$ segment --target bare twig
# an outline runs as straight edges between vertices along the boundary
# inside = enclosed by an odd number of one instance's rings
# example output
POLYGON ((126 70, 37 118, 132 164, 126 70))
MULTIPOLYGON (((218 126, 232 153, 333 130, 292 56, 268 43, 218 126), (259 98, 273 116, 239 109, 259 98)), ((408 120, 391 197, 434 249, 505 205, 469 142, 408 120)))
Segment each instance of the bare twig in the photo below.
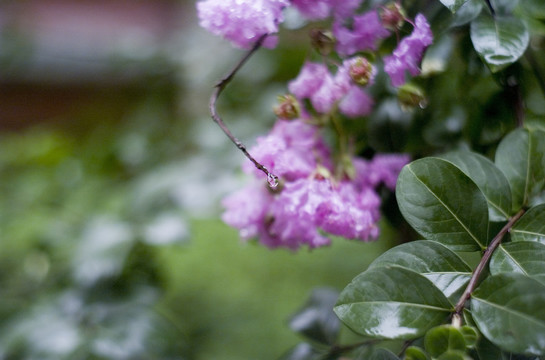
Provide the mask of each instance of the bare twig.
POLYGON ((266 174, 269 183, 273 188, 278 182, 278 177, 272 173, 264 166, 249 154, 245 145, 233 135, 217 112, 216 103, 221 93, 251 56, 259 49, 268 35, 269 34, 265 34, 260 37, 249 51, 245 54, 231 71, 216 84, 209 103, 209 107, 212 118, 227 136, 244 154, 255 166, 258 169, 266 174))
POLYGON ((493 239, 490 244, 486 249, 481 260, 475 269, 464 292, 455 307, 454 316, 455 320, 457 321, 461 319, 463 310, 466 302, 470 298, 472 293, 477 285, 479 279, 491 256, 500 244, 502 239, 507 232, 509 232, 518 219, 526 212, 522 208, 518 213, 511 218, 508 222, 493 239))

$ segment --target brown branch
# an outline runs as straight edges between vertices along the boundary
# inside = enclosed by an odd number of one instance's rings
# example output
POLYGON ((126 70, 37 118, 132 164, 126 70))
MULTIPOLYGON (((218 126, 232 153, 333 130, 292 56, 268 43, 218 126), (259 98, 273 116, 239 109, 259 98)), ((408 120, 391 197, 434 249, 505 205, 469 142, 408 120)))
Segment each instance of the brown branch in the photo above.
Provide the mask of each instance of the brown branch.
POLYGON ((255 167, 263 172, 267 175, 267 179, 272 188, 278 184, 278 177, 272 173, 268 171, 268 169, 251 156, 244 144, 233 135, 217 112, 216 103, 221 93, 251 56, 259 49, 268 35, 269 34, 265 34, 260 37, 249 51, 245 54, 231 71, 216 84, 209 103, 209 107, 212 118, 227 136, 244 154, 255 166, 255 167))
POLYGON ((455 307, 454 316, 455 320, 460 320, 462 316, 462 312, 467 301, 476 287, 479 279, 491 256, 500 244, 505 234, 510 231, 510 230, 519 218, 526 212, 522 208, 518 213, 511 218, 508 222, 493 239, 492 241, 486 249, 481 260, 475 269, 465 290, 455 307))

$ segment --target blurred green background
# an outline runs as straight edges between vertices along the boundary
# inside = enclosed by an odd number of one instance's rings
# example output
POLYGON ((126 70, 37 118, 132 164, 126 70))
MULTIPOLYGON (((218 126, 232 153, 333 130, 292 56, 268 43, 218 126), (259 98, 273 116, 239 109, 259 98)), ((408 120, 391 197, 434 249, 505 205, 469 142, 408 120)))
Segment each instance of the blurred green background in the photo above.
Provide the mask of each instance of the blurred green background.
MULTIPOLYGON (((197 27, 194 1, 86 1, 30 0, 1 2, 0 13, 0 359, 273 359, 301 340, 287 327, 288 317, 302 305, 314 287, 327 286, 340 290, 379 253, 393 245, 393 233, 386 228, 380 241, 370 244, 335 240, 331 248, 295 253, 283 250, 271 251, 253 243, 240 243, 236 232, 220 222, 220 197, 241 187, 245 179, 238 169, 244 158, 209 118, 207 104, 212 86, 243 54, 197 27)), ((274 121, 271 109, 276 96, 285 92, 285 81, 295 76, 309 49, 296 39, 274 52, 264 50, 252 59, 221 99, 220 110, 234 133, 251 146, 256 136, 267 131, 274 121)))

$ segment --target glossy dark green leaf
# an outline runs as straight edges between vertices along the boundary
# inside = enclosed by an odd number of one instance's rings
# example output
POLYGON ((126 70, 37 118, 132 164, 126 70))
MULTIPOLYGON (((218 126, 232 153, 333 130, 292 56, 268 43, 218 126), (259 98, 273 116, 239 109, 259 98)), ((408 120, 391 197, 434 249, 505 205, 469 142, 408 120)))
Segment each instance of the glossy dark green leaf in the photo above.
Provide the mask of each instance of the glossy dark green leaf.
POLYGON ((431 360, 430 356, 425 352, 422 348, 414 346, 411 346, 406 349, 405 354, 404 360, 431 360))
POLYGON ((462 5, 456 12, 454 15, 454 20, 451 26, 459 26, 464 25, 468 23, 474 19, 479 16, 483 6, 482 0, 469 0, 462 5))
POLYGON ((424 276, 433 282, 435 286, 443 292, 448 297, 456 293, 460 288, 465 287, 471 275, 471 268, 455 253, 439 243, 433 241, 421 240, 400 245, 393 248, 384 253, 372 262, 369 268, 392 265, 400 266, 414 271, 424 276))
POLYGON ((511 237, 512 241, 530 241, 539 242, 545 245, 545 203, 531 208, 518 220, 511 230, 511 237))
POLYGON ((470 33, 471 39, 475 49, 479 55, 485 62, 493 73, 499 71, 517 61, 522 55, 526 49, 529 43, 529 33, 526 26, 523 21, 518 18, 509 16, 493 17, 483 10, 480 16, 471 22, 470 33))
POLYGON ((478 360, 511 360, 499 347, 495 345, 486 338, 484 336, 480 336, 476 346, 475 351, 478 356, 478 360))
POLYGON ((374 351, 372 355, 367 359, 372 360, 399 360, 399 357, 398 357, 393 353, 388 350, 380 348, 374 351))
POLYGON ((494 10, 496 17, 501 16, 509 15, 512 14, 515 8, 518 4, 520 0, 490 0, 490 2, 494 10))
POLYGON ((333 312, 332 309, 336 302, 339 293, 333 289, 325 288, 314 289, 306 304, 295 314, 291 318, 289 322, 290 329, 300 333, 310 339, 319 343, 327 344, 331 345, 335 343, 340 329, 340 322, 333 312))
POLYGON ((483 248, 487 242, 488 232, 488 207, 486 199, 476 184, 457 167, 448 161, 437 158, 424 158, 413 162, 405 166, 400 173, 396 189, 396 195, 400 210, 409 224, 427 239, 437 241, 455 251, 473 251, 483 248))
POLYGON ((532 277, 545 284, 545 245, 537 242, 524 241, 501 244, 492 256, 490 263, 490 271, 492 275, 503 273, 518 273, 532 277))
POLYGON ((452 12, 454 13, 467 2, 470 0, 440 0, 441 3, 445 6, 452 12))
POLYGON ((464 352, 466 348, 466 343, 463 335, 458 328, 451 325, 442 325, 429 330, 425 335, 424 342, 426 351, 434 358, 438 357, 444 353, 449 351, 456 350, 464 352))
POLYGON ((501 170, 496 167, 494 163, 482 155, 468 151, 456 151, 442 155, 441 157, 451 162, 463 171, 467 176, 471 178, 483 193, 487 200, 489 211, 489 219, 492 221, 503 221, 508 219, 511 212, 512 204, 511 193, 508 180, 501 170))
POLYGON ((529 131, 524 129, 517 129, 506 136, 500 143, 496 152, 495 162, 497 167, 504 173, 510 185, 513 202, 513 210, 516 212, 524 205, 528 204, 531 196, 543 189, 545 178, 545 132, 538 130, 529 131))
POLYGON ((441 323, 448 317, 452 307, 446 297, 430 281, 420 274, 404 268, 393 266, 369 269, 356 277, 342 292, 334 310, 337 315, 351 329, 360 334, 376 338, 403 339, 412 339, 423 335, 428 329, 441 323))
POLYGON ((536 280, 520 274, 512 273, 504 273, 488 277, 472 294, 471 302, 472 316, 481 333, 493 343, 504 350, 519 353, 538 355, 545 355, 545 286, 536 280))

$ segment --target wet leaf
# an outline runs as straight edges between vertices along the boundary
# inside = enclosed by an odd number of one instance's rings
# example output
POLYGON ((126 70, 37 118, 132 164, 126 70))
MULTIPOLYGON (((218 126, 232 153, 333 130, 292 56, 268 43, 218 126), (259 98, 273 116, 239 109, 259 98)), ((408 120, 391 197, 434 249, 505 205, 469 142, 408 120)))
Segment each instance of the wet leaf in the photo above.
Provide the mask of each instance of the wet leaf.
POLYGON ((511 230, 511 237, 512 241, 533 241, 545 244, 545 203, 531 208, 518 220, 511 230))
POLYGON ((368 268, 373 268, 382 266, 395 265, 403 267, 419 273, 427 278, 448 297, 454 294, 466 285, 471 275, 471 269, 458 255, 439 243, 432 241, 422 240, 408 243, 397 246, 389 250, 373 261, 368 268))
POLYGON ((399 176, 396 191, 396 195, 401 212, 410 225, 427 239, 436 241, 455 251, 473 251, 484 247, 487 242, 488 234, 488 207, 486 199, 475 183, 457 167, 448 161, 437 158, 425 158, 413 162, 405 166, 399 176))
POLYGON ((441 323, 448 317, 452 307, 446 297, 425 277, 410 270, 395 266, 393 267, 380 267, 367 270, 356 277, 342 292, 334 310, 337 315, 345 324, 357 333, 375 338, 410 339, 422 336, 428 329, 441 323))
POLYGON ((492 221, 504 221, 508 219, 511 211, 511 193, 508 180, 499 168, 497 168, 494 163, 482 155, 468 151, 457 151, 444 154, 440 157, 449 161, 455 165, 473 180, 486 197, 488 203, 489 213, 489 219, 492 221))
POLYGON ((477 52, 493 72, 499 71, 517 61, 522 55, 526 49, 529 43, 529 34, 526 26, 522 20, 511 16, 493 17, 488 13, 483 11, 480 16, 471 22, 470 33, 474 47, 477 52))
POLYGON ((473 292, 471 300, 472 315, 481 333, 493 343, 506 351, 529 354, 541 355, 545 353, 545 299, 545 286, 534 279, 520 274, 512 273, 502 273, 488 278, 473 292))
POLYGON ((545 245, 537 242, 524 241, 501 244, 493 255, 490 262, 490 271, 492 275, 503 273, 518 273, 532 277, 545 284, 545 245))

